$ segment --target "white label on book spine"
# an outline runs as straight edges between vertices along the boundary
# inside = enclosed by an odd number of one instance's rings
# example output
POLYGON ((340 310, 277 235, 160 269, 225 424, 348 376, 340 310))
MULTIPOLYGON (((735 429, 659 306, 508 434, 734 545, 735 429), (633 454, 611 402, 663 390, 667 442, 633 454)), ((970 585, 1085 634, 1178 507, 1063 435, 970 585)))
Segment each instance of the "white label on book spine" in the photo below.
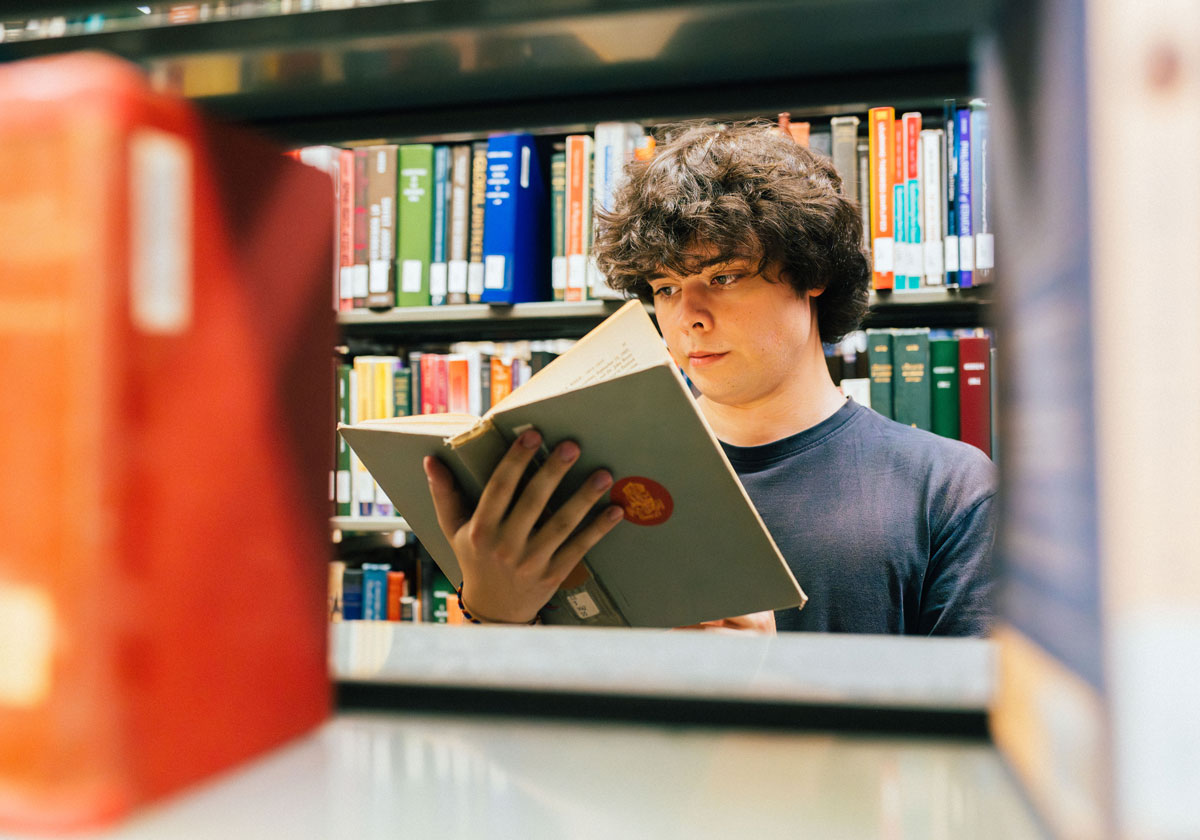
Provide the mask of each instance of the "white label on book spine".
POLYGON ((531 156, 531 151, 529 146, 521 146, 521 153, 520 176, 520 188, 528 188, 529 184, 529 179, 531 156))
POLYGON ((567 271, 566 288, 571 289, 584 289, 586 285, 587 257, 583 255, 571 255, 567 257, 567 271))
POLYGON ((943 283, 943 249, 941 240, 927 240, 924 244, 923 260, 924 264, 924 273, 927 278, 927 285, 939 285, 943 283))
POLYGON ((7 640, 0 648, 0 709, 35 709, 49 700, 53 683, 53 665, 60 642, 55 633, 58 624, 53 601, 48 593, 37 587, 0 581, 0 638, 7 640))
POLYGON ((945 237, 944 244, 945 270, 948 272, 955 272, 959 271, 959 248, 958 237, 956 235, 945 237))
POLYGON ((130 287, 131 319, 135 327, 147 333, 180 333, 189 327, 192 319, 193 218, 192 156, 189 147, 180 137, 153 129, 141 129, 130 140, 130 244, 131 256, 130 287))
POLYGON ((973 271, 975 267, 974 244, 974 236, 961 236, 959 239, 959 247, 960 271, 973 271))
POLYGON ((448 294, 466 294, 468 291, 468 263, 464 260, 451 260, 448 265, 448 294))
POLYGON ((553 257, 551 263, 551 270, 552 288, 556 290, 564 290, 567 286, 567 258, 560 256, 558 257, 553 257))
POLYGON ((339 297, 342 299, 352 299, 354 295, 353 283, 354 279, 354 266, 345 266, 340 268, 339 275, 339 297))
POLYGON ((472 297, 478 297, 482 292, 484 288, 484 267, 483 263, 477 262, 472 262, 468 264, 468 294, 472 297))
POLYGON ((874 271, 882 273, 893 272, 895 263, 893 238, 889 237, 876 237, 873 241, 874 271))
POLYGON ((570 594, 565 597, 578 618, 582 619, 586 619, 600 614, 600 611, 592 597, 585 591, 572 594, 570 594))
POLYGON ((445 263, 432 263, 430 267, 430 289, 431 297, 438 298, 445 298, 448 291, 448 265, 445 263))
POLYGON ((404 260, 402 263, 402 282, 401 291, 405 293, 420 293, 422 289, 423 262, 420 260, 404 260))
POLYGON ((368 295, 369 281, 368 267, 364 264, 357 264, 353 266, 353 298, 364 298, 368 295))
POLYGON ((982 270, 994 268, 994 235, 987 233, 975 235, 975 267, 982 270))
POLYGON ((504 289, 506 258, 502 255, 485 255, 484 289, 504 289))
POLYGON ((385 260, 372 260, 369 265, 369 281, 368 288, 370 294, 386 293, 388 290, 388 276, 389 262, 385 260))
POLYGON ((351 501, 350 491, 351 483, 349 470, 338 470, 336 476, 336 494, 335 498, 338 503, 347 503, 351 501))

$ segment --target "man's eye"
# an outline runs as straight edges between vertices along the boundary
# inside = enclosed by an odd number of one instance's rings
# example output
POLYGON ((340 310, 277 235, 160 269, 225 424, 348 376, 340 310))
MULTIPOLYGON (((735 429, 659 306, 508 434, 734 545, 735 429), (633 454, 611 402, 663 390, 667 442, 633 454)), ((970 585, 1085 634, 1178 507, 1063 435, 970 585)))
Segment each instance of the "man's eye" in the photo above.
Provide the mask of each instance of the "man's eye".
POLYGON ((741 276, 737 274, 723 274, 713 276, 710 281, 713 285, 720 286, 726 286, 731 285, 741 276))
POLYGON ((667 286, 663 286, 652 290, 652 296, 664 298, 669 297, 674 295, 676 291, 676 287, 667 286))

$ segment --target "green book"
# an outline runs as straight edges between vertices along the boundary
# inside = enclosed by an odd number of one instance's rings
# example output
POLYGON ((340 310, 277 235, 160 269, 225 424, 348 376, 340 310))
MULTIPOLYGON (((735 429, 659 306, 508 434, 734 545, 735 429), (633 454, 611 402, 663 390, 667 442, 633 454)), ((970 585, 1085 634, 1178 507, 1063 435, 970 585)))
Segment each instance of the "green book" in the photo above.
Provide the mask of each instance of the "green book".
MULTIPOLYGON (((345 440, 339 434, 337 441, 335 483, 335 511, 337 516, 351 516, 351 463, 350 450, 345 440)), ((340 363, 337 367, 337 402, 338 420, 342 423, 352 423, 351 411, 350 382, 351 365, 340 363)))
POLYGON ((394 369, 393 407, 393 417, 403 417, 413 415, 411 398, 412 380, 412 369, 398 366, 394 369))
POLYGON ((893 334, 893 419, 904 424, 929 431, 932 427, 932 395, 930 367, 929 329, 897 330, 893 334))
POLYGON ((399 240, 397 248, 397 260, 399 283, 397 306, 427 306, 431 304, 430 287, 430 268, 433 247, 433 188, 434 146, 430 144, 412 144, 399 147, 399 240))
POLYGON ((870 373, 870 390, 871 408, 887 418, 893 418, 893 337, 890 330, 867 330, 868 346, 867 350, 870 373))
POLYGON ((953 338, 935 338, 930 340, 930 364, 932 384, 932 431, 945 437, 957 440, 960 432, 959 411, 958 341, 953 338))
POLYGON ((556 151, 552 154, 550 167, 551 205, 551 236, 552 242, 551 281, 553 300, 564 300, 567 280, 566 243, 566 151, 556 151))

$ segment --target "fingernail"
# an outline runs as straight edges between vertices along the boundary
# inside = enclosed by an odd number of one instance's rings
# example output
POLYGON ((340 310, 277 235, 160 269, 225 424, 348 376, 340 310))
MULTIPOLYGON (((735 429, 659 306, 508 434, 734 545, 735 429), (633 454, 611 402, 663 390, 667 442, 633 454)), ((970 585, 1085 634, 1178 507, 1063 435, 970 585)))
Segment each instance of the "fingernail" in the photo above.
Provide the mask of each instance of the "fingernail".
POLYGON ((594 490, 604 490, 612 484, 612 475, 606 472, 599 472, 591 478, 591 485, 594 490))
POLYGON ((580 451, 577 444, 568 441, 560 445, 557 452, 559 458, 565 462, 569 462, 578 457, 580 451))
POLYGON ((620 519, 624 516, 624 512, 622 508, 618 506, 612 506, 605 513, 605 517, 610 521, 616 521, 620 519))
POLYGON ((524 432, 518 439, 521 446, 527 449, 534 449, 538 447, 541 439, 540 434, 535 430, 531 429, 524 432))

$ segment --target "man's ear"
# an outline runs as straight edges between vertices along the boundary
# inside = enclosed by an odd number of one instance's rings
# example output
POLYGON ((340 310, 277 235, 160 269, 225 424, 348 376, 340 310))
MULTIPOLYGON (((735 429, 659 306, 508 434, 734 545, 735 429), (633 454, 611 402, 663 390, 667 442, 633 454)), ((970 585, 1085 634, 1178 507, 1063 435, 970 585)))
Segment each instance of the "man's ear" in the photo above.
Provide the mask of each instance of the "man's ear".
POLYGON ((821 288, 815 288, 808 291, 808 297, 814 298, 820 296, 825 290, 823 287, 821 288))

